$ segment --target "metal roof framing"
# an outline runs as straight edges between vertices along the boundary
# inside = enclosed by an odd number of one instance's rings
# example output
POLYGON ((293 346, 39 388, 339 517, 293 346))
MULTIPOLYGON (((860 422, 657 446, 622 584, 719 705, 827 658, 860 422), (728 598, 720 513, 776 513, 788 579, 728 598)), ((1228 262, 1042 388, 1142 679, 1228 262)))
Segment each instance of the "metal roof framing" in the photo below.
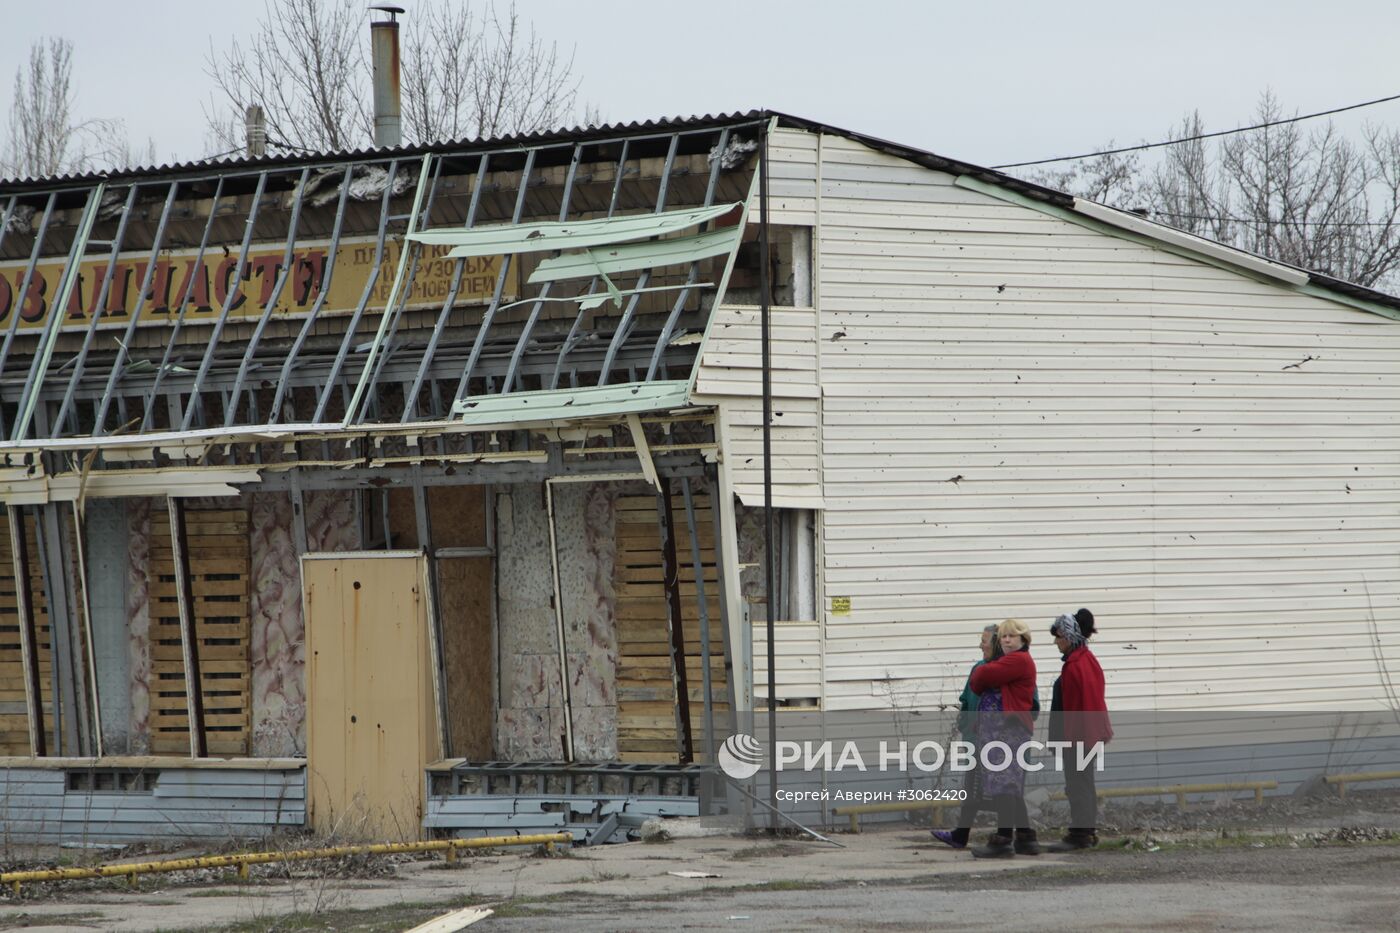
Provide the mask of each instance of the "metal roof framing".
POLYGON ((216 426, 231 437, 288 429, 313 438, 376 425, 438 425, 489 397, 504 419, 538 392, 686 382, 697 355, 694 341, 672 342, 679 327, 702 328, 718 296, 701 271, 731 266, 743 229, 724 219, 750 192, 754 158, 728 168, 723 157, 733 135, 763 133, 765 120, 742 116, 612 133, 589 131, 523 145, 447 146, 299 159, 271 159, 1 186, 0 261, 25 262, 0 350, 0 452, 103 450, 134 436, 197 438, 216 426), (23 308, 19 304, 36 287, 48 289, 54 303, 23 308), (494 288, 477 279, 464 299, 465 278, 484 267, 494 276, 494 288), (321 264, 311 269, 303 257, 314 246, 321 264), (433 267, 429 289, 418 273, 433 267))

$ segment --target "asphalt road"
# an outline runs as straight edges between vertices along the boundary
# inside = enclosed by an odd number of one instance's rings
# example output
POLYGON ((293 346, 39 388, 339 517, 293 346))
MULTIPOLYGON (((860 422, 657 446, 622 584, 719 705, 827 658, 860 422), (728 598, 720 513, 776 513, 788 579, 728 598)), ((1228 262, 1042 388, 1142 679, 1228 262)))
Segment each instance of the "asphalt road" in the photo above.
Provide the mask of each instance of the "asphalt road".
POLYGON ((1154 853, 1098 852, 1031 871, 939 875, 893 883, 834 884, 794 890, 752 889, 716 890, 666 898, 568 897, 518 907, 514 915, 491 918, 490 930, 533 931, 565 925, 573 933, 589 931, 722 930, 735 931, 998 931, 1170 931, 1174 933, 1226 930, 1291 931, 1400 930, 1400 846, 1357 846, 1353 847, 1177 850, 1154 853))

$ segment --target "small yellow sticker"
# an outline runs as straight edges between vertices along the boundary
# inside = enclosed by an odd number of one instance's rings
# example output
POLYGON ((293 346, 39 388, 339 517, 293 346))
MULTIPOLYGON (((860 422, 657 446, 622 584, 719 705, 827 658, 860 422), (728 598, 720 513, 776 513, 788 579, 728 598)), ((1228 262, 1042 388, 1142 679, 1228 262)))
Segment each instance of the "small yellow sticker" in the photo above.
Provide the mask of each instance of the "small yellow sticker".
POLYGON ((851 600, 849 596, 839 596, 831 598, 831 606, 830 610, 833 615, 849 615, 851 611, 851 600))

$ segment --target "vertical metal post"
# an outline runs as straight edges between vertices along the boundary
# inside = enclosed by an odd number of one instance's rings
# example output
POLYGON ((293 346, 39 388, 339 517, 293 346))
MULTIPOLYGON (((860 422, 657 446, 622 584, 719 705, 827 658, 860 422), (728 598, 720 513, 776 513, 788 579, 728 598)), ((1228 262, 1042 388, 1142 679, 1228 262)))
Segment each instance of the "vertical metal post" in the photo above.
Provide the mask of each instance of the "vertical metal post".
MULTIPOLYGON (((730 623, 730 607, 728 595, 729 580, 725 572, 725 561, 723 553, 724 529, 720 504, 721 488, 718 476, 718 466, 708 465, 704 468, 710 507, 723 645, 726 689, 726 700, 729 708, 731 731, 737 731, 737 713, 734 653, 735 647, 732 642, 730 623)), ((740 665, 740 669, 747 670, 747 666, 740 665)))
POLYGON ((710 645, 710 630, 704 568, 696 523, 696 515, 689 478, 682 478, 682 492, 685 506, 695 580, 699 618, 703 692, 704 740, 707 762, 714 763, 714 725, 710 645))
POLYGON ((764 551, 766 598, 765 602, 767 641, 769 778, 770 830, 776 832, 778 828, 778 774, 776 760, 777 716, 775 644, 776 574, 774 539, 775 530, 772 497, 772 437, 771 301, 769 277, 769 130, 765 126, 760 147, 760 228, 759 232, 761 352, 763 425, 762 429, 764 508, 764 551))
MULTIPOLYGON (((502 388, 502 394, 508 394, 514 390, 518 369, 527 343, 553 283, 547 281, 542 287, 523 327, 511 356, 502 388)), ((582 155, 583 143, 575 145, 562 194, 559 218, 560 223, 567 220, 570 203, 578 165, 582 155)))
POLYGON ((15 312, 10 316, 10 320, 3 343, 0 347, 0 374, 4 373, 12 344, 18 330, 21 317, 19 310, 28 293, 32 278, 36 271, 43 244, 56 202, 57 192, 49 194, 39 227, 37 231, 24 276, 21 280, 19 289, 15 292, 13 300, 15 312))
POLYGON ((433 685, 438 715, 439 752, 442 757, 452 757, 452 745, 448 719, 449 707, 445 666, 445 628, 440 610, 441 598, 437 564, 436 550, 432 543, 432 525, 425 488, 423 483, 421 466, 415 465, 411 468, 418 543, 426 556, 427 588, 427 602, 431 661, 433 669, 433 685))
POLYGON ((669 478, 662 476, 658 478, 657 500, 660 524, 663 570, 663 582, 668 610, 668 638, 676 703, 678 753, 680 764, 690 764, 694 761, 693 744, 680 586, 674 518, 669 478))
MULTIPOLYGON (((565 357, 577 342, 577 337, 585 312, 580 308, 560 349, 548 388, 553 389, 557 388, 565 357)), ((630 140, 623 140, 619 159, 617 166, 607 214, 608 219, 612 217, 616 208, 624 176, 630 140)), ((598 284, 598 277, 594 276, 588 288, 588 294, 593 294, 598 284)))
MULTIPOLYGON (((152 242, 150 253, 151 259, 147 264, 125 332, 125 339, 118 342, 118 352, 107 381, 106 389, 98 404, 92 436, 98 436, 105 432, 105 419, 112 402, 116 383, 121 373, 136 326, 148 296, 159 259, 166 227, 180 183, 171 181, 152 242)), ((69 395, 76 389, 81 373, 81 365, 70 382, 69 395)))
POLYGON ((388 348, 384 346, 390 322, 396 320, 395 308, 403 289, 405 303, 417 265, 418 244, 408 237, 415 232, 428 183, 432 158, 431 153, 423 158, 412 207, 408 216, 407 229, 401 245, 395 275, 374 337, 369 347, 362 371, 347 406, 343 423, 347 426, 359 420, 361 404, 365 401, 373 376, 377 372, 376 361, 382 360, 381 353, 387 356, 388 348), (412 272, 408 272, 410 256, 412 258, 412 272))
POLYGON ((21 652, 31 753, 39 758, 47 755, 46 736, 43 719, 42 694, 38 661, 38 644, 33 605, 24 507, 9 505, 7 509, 21 643, 21 652))
POLYGON ((547 479, 544 488, 549 537, 550 556, 555 608, 556 630, 565 734, 565 760, 572 762, 574 757, 571 696, 567 658, 566 631, 563 616, 562 589, 559 569, 558 550, 553 497, 553 483, 547 479))
MULTIPOLYGON (((64 432, 64 425, 77 387, 82 379, 86 360, 112 286, 112 277, 124 237, 128 220, 132 212, 140 186, 132 184, 113 237, 106 267, 98 291, 93 297, 92 316, 81 347, 73 363, 73 371, 53 425, 53 437, 61 436, 64 432)), ((147 268, 152 268, 155 264, 157 255, 154 250, 147 268)))
POLYGON ((245 266, 264 192, 268 173, 260 171, 248 216, 245 221, 245 229, 238 256, 233 271, 233 284, 229 286, 226 279, 226 297, 220 304, 219 316, 210 335, 208 346, 202 358, 190 391, 190 398, 184 414, 181 430, 189 430, 194 418, 198 414, 202 421, 203 407, 201 389, 217 351, 221 335, 234 303, 241 294, 245 266))
POLYGON ((302 169, 296 189, 289 222, 282 263, 268 300, 250 337, 238 370, 230 395, 230 404, 226 405, 225 427, 231 426, 234 422, 239 404, 239 396, 257 348, 287 280, 291 274, 294 251, 304 193, 310 172, 310 167, 302 169))
POLYGON ((81 499, 71 503, 73 519, 72 531, 73 537, 69 540, 67 523, 62 520, 61 504, 54 504, 55 511, 59 513, 59 530, 64 554, 73 553, 74 561, 65 563, 69 576, 69 583, 74 605, 81 612, 74 612, 74 618, 82 621, 81 630, 75 632, 81 644, 74 646, 74 651, 86 660, 77 666, 79 688, 86 682, 87 689, 82 696, 92 704, 83 719, 89 728, 85 748, 100 757, 104 754, 100 715, 101 706, 97 683, 93 621, 88 593, 85 528, 81 499))
MULTIPOLYGON (((146 405, 139 431, 144 432, 149 428, 159 397, 159 390, 184 323, 191 294, 193 290, 196 271, 202 268, 203 259, 217 214, 225 177, 220 175, 217 180, 210 207, 209 215, 197 250, 191 266, 191 273, 179 300, 176 321, 167 338, 166 346, 150 390, 150 403, 146 405)), ((109 387, 120 374, 121 363, 126 354, 124 348, 114 365, 109 387)), ((127 347, 136 323, 134 319, 128 326, 127 347)), ((169 421, 172 426, 177 419, 172 408, 169 421)))
POLYGON ((397 172, 399 159, 390 162, 385 183, 385 190, 381 200, 381 209, 372 268, 369 274, 360 300, 349 322, 332 368, 325 383, 320 392, 313 420, 318 423, 322 421, 346 358, 354 342, 359 323, 377 282, 383 259, 384 246, 389 216, 389 205, 397 172))
POLYGON ((56 504, 48 503, 36 508, 36 529, 42 576, 44 580, 47 612, 50 628, 51 668, 55 734, 54 747, 59 754, 82 755, 86 751, 81 698, 82 692, 76 676, 81 654, 74 651, 76 640, 74 630, 76 623, 69 598, 68 577, 59 528, 59 519, 56 504))
POLYGON ((291 372, 327 298, 335 268, 352 173, 353 164, 346 164, 340 185, 340 193, 325 265, 317 285, 317 294, 312 306, 283 364, 269 415, 269 422, 280 420, 283 399, 288 390, 291 372))
MULTIPOLYGON (((429 367, 435 355, 438 343, 448 320, 458 293, 466 260, 458 258, 455 263, 453 277, 448 293, 424 352, 412 386, 405 400, 404 412, 401 421, 407 423, 415 412, 416 402, 429 367)), ((468 229, 473 226, 480 201, 482 187, 489 162, 490 154, 481 155, 476 172, 476 179, 463 228, 468 229)), ((441 408, 435 404, 433 412, 435 416, 440 413, 441 408)))
POLYGON ((175 572, 185 678, 187 715, 189 721, 190 753, 193 758, 207 758, 201 677, 194 600, 190 570, 184 504, 180 498, 171 496, 167 498, 170 532, 175 572))
MULTIPOLYGON (((606 385, 613 364, 627 338, 632 325, 635 310, 641 297, 640 290, 646 287, 650 279, 650 270, 644 270, 638 277, 636 287, 639 291, 633 294, 620 320, 607 349, 597 384, 599 386, 606 385)), ((680 137, 677 133, 671 139, 659 186, 658 198, 654 213, 659 214, 663 212, 668 192, 669 181, 678 147, 680 137)))
MULTIPOLYGON (((692 286, 698 281, 700 265, 699 260, 691 263, 685 287, 681 290, 665 323, 658 338, 647 372, 646 381, 651 381, 657 372, 661 358, 670 340, 671 335, 684 307, 692 286)), ((708 208, 713 202, 722 161, 722 154, 727 148, 730 130, 726 127, 721 133, 717 144, 716 155, 712 161, 710 174, 703 205, 708 208)))
MULTIPOLYGON (((484 315, 471 349, 468 361, 455 393, 454 401, 467 397, 469 382, 484 346, 485 340, 500 304, 505 284, 511 268, 513 256, 509 254, 502 258, 502 267, 498 277, 492 301, 484 315)), ((512 224, 519 224, 524 209, 529 181, 533 168, 537 150, 531 149, 527 152, 512 218, 512 224)))
POLYGON ((91 192, 82 218, 70 249, 66 265, 37 349, 30 367, 15 424, 11 433, 11 440, 22 440, 27 434, 65 315, 69 297, 78 278, 81 264, 103 195, 106 189, 105 183, 99 183, 91 192))

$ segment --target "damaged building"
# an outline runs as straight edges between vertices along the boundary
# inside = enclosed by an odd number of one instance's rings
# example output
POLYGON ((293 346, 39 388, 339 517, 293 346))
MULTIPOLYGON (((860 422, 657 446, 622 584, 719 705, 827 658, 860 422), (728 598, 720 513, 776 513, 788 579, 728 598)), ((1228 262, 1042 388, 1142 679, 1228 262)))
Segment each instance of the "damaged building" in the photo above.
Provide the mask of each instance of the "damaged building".
POLYGON ((1118 707, 1372 708, 1400 642, 1400 583, 1394 568, 1400 483, 1393 372, 1400 355, 1400 302, 964 163, 783 114, 756 112, 481 141, 239 160, 0 183, 0 635, 0 822, 11 840, 255 836, 283 826, 401 838, 570 829, 580 835, 625 833, 617 816, 695 813, 697 783, 736 712, 767 705, 765 615, 775 614, 776 702, 785 711, 939 707, 957 696, 981 626, 1090 604, 1105 621, 1100 651, 1118 707), (1241 671, 1243 646, 1288 672, 1290 691, 1241 671), (765 492, 772 496, 776 574, 763 574, 765 492), (764 482, 764 374, 771 380, 770 481, 764 482))

